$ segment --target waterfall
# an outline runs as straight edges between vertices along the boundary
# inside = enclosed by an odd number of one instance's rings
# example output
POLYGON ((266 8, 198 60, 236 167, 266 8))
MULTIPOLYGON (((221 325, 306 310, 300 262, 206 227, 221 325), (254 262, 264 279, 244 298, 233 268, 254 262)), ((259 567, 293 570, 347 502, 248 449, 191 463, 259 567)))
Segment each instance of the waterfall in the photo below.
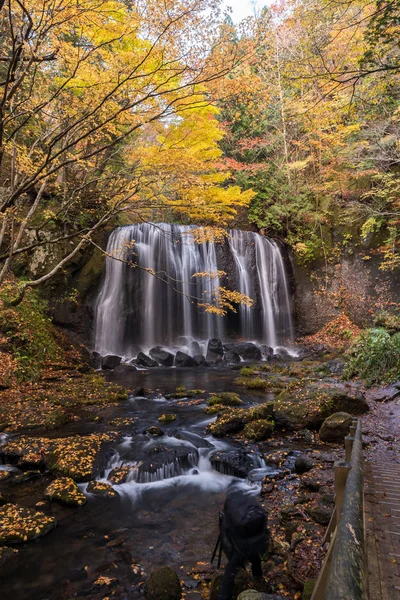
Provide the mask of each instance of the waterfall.
POLYGON ((111 235, 108 241, 105 277, 96 304, 96 350, 104 355, 109 353, 132 357, 140 350, 147 350, 156 345, 186 348, 190 354, 192 341, 205 342, 211 337, 237 339, 262 343, 274 346, 292 338, 291 305, 283 259, 279 247, 275 242, 252 232, 231 230, 224 243, 210 242, 196 243, 191 226, 143 223, 117 228, 111 235), (255 301, 252 307, 240 306, 237 313, 224 318, 207 312, 197 306, 198 302, 211 302, 214 290, 220 285, 250 296, 255 301), (217 271, 223 271, 228 275, 220 280, 217 271), (203 273, 202 277, 192 277, 197 273, 203 273))

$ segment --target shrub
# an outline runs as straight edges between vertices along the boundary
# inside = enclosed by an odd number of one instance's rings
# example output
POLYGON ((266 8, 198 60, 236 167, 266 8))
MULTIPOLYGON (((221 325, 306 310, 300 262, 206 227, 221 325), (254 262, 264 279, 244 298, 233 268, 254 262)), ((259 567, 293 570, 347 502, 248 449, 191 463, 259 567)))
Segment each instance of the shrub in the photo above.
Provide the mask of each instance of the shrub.
POLYGON ((400 333, 397 333, 392 336, 384 329, 378 328, 364 330, 359 337, 349 350, 350 359, 344 374, 345 377, 351 377, 358 376, 365 380, 367 385, 374 383, 384 383, 395 379, 399 375, 400 369, 400 333))

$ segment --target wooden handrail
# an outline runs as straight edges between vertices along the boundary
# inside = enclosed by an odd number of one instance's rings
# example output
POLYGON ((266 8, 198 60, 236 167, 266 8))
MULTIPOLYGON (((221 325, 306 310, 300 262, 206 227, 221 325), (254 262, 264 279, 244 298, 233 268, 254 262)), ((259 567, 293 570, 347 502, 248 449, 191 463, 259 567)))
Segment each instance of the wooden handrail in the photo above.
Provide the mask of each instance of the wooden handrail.
POLYGON ((340 461, 335 464, 336 507, 325 537, 330 543, 327 554, 312 595, 311 600, 367 600, 368 596, 366 550, 365 538, 364 505, 363 465, 362 440, 362 430, 361 419, 353 421, 349 436, 345 439, 346 455, 346 461, 340 461))

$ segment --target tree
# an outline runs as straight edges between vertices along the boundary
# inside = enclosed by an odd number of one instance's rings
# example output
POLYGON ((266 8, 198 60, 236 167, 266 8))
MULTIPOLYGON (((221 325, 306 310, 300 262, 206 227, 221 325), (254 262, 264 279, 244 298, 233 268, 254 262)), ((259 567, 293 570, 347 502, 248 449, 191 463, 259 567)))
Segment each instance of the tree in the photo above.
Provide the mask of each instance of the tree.
MULTIPOLYGON (((22 289, 39 285, 54 275, 89 242, 93 234, 122 211, 145 208, 144 199, 153 203, 154 182, 149 175, 148 133, 159 124, 161 129, 174 131, 181 119, 187 123, 187 112, 205 111, 204 85, 229 72, 236 60, 234 45, 213 57, 211 50, 227 45, 219 33, 219 0, 139 0, 134 3, 112 0, 11 0, 1 4, 0 21, 0 213, 1 217, 0 248, 3 265, 0 275, 0 283, 12 268, 16 256, 27 254, 40 245, 50 246, 56 244, 63 250, 61 260, 36 279, 24 283, 22 289), (142 166, 141 147, 146 158, 142 166)), ((209 221, 224 221, 233 210, 227 199, 228 191, 220 190, 219 210, 209 211, 205 202, 196 217, 207 217, 209 221)), ((223 182, 212 166, 215 185, 223 182)), ((220 135, 215 125, 210 125, 211 137, 220 135)), ((171 206, 178 199, 165 196, 166 205, 171 206)), ((236 189, 233 193, 233 206, 240 195, 236 189)), ((185 211, 185 202, 179 205, 180 213, 185 211)), ((205 162, 197 167, 208 168, 205 162)))

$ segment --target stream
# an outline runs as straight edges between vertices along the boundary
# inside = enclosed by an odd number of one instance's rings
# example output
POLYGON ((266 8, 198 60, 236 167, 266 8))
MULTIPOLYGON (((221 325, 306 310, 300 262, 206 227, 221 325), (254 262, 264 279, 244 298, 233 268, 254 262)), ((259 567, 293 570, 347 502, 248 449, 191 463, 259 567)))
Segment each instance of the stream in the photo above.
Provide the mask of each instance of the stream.
MULTIPOLYGON (((150 371, 142 370, 123 375, 108 374, 109 379, 134 391, 142 387, 152 392, 143 396, 130 395, 128 401, 112 408, 106 418, 134 418, 134 423, 122 429, 122 437, 109 449, 104 467, 97 479, 104 481, 115 466, 132 465, 132 474, 126 482, 113 486, 118 495, 114 498, 102 498, 88 493, 88 503, 80 509, 68 508, 52 503, 52 513, 58 520, 57 528, 48 535, 18 547, 20 553, 2 579, 1 587, 13 600, 54 600, 81 597, 103 598, 93 587, 93 574, 118 579, 118 589, 113 597, 132 599, 143 597, 141 584, 156 566, 169 565, 177 571, 188 589, 196 587, 197 582, 190 573, 191 567, 199 561, 209 562, 218 534, 218 513, 222 506, 228 486, 235 482, 250 493, 259 493, 261 478, 277 471, 268 466, 249 443, 244 451, 253 462, 254 470, 247 479, 234 477, 228 469, 220 468, 221 473, 212 467, 210 459, 217 451, 238 451, 242 447, 236 442, 216 439, 207 434, 206 427, 215 417, 203 414, 205 403, 199 404, 184 398, 177 400, 164 398, 179 388, 200 389, 208 392, 237 391, 248 406, 265 401, 270 395, 259 392, 245 392, 232 383, 238 373, 231 369, 159 369, 150 371), (170 424, 158 423, 158 417, 166 412, 176 414, 176 420, 170 424), (147 427, 158 425, 165 434, 158 438, 145 433, 147 427)), ((42 499, 43 491, 50 481, 47 473, 16 486, 10 481, 5 489, 13 500, 29 507, 42 499)), ((103 422, 76 421, 50 433, 55 436, 113 430, 103 422)), ((82 483, 80 487, 84 492, 88 484, 82 483)))

